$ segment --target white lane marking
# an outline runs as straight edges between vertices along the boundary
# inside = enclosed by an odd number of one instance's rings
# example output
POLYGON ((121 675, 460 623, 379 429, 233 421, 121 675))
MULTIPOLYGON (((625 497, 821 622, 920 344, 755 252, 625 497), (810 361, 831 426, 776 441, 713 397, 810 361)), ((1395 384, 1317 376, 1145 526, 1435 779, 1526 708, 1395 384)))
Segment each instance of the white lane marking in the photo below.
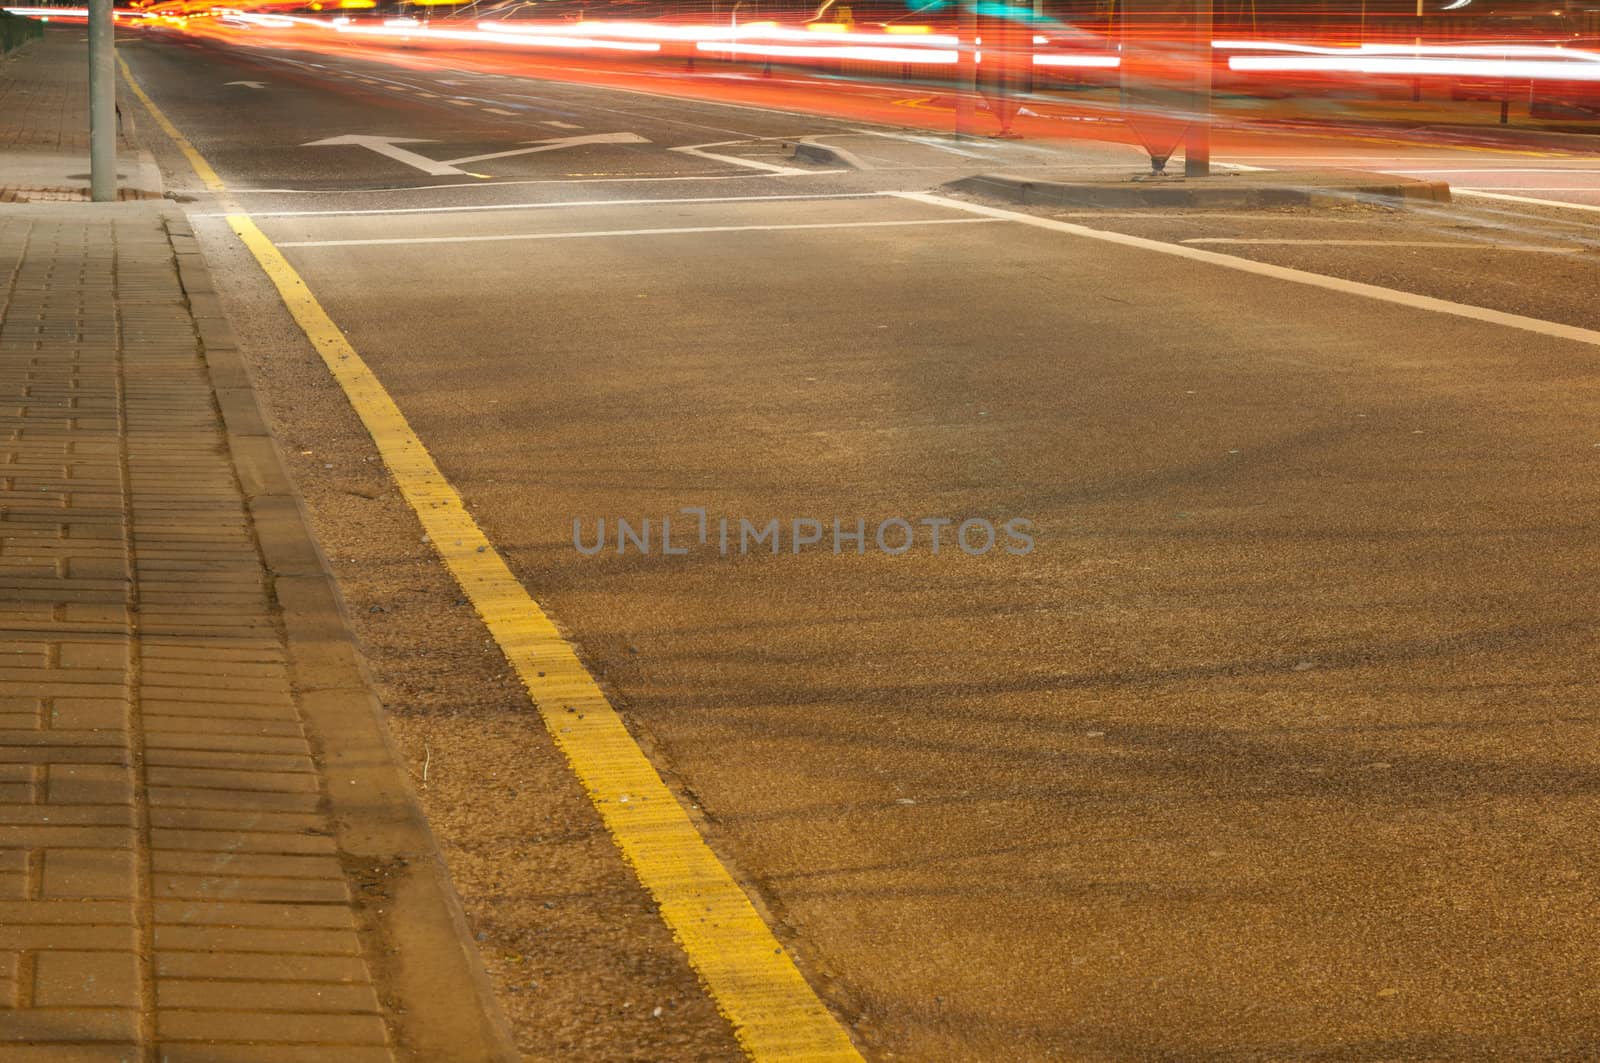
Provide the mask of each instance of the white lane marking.
POLYGON ((240 81, 233 81, 225 83, 225 87, 230 86, 242 86, 256 90, 266 89, 265 83, 256 81, 240 81))
POLYGON ((1332 239, 1328 240, 1306 239, 1236 238, 1203 237, 1180 240, 1184 244, 1312 246, 1440 248, 1477 250, 1492 250, 1563 254, 1579 253, 1585 251, 1584 247, 1451 241, 1359 240, 1332 239))
POLYGON ((711 152, 703 149, 747 143, 746 141, 728 141, 700 145, 675 147, 668 150, 696 157, 787 176, 824 172, 833 173, 848 172, 844 170, 818 171, 764 162, 754 159, 711 152))
MULTIPOLYGON (((775 114, 817 122, 819 115, 773 107, 724 102, 671 93, 655 92, 640 88, 619 86, 587 81, 568 83, 581 88, 659 99, 690 107, 705 106, 753 112, 766 115, 775 114)), ((557 67, 541 64, 543 69, 564 70, 592 74, 593 71, 567 67, 557 67)), ((659 121, 670 121, 676 124, 698 124, 659 116, 659 121)), ((521 96, 520 98, 550 102, 547 97, 521 96)), ((610 110, 591 104, 574 104, 575 106, 610 110)), ((519 96, 515 92, 506 95, 519 96)), ((740 131, 728 130, 746 135, 740 131)))
POLYGON ((525 241, 719 233, 787 231, 958 225, 991 223, 1008 220, 1003 218, 935 218, 909 220, 726 226, 708 226, 643 229, 581 231, 546 233, 404 238, 388 238, 306 241, 276 241, 278 247, 335 247, 525 241))
MULTIPOLYGON (((1473 197, 1534 205, 1558 207, 1589 211, 1600 211, 1600 205, 1588 204, 1569 201, 1560 201, 1506 194, 1499 191, 1492 191, 1474 188, 1452 186, 1451 191, 1453 196, 1473 197)), ((1251 172, 1259 172, 1267 168, 1241 163, 1217 163, 1220 168, 1251 172)), ((1523 188, 1523 191, 1536 190, 1523 188)))
POLYGON ((1595 170, 1549 167, 1541 168, 1445 168, 1423 169, 1391 169, 1383 172, 1402 175, 1423 174, 1527 174, 1560 175, 1592 173, 1600 179, 1600 169, 1595 170))
POLYGON ((534 146, 447 160, 435 160, 396 145, 411 143, 434 143, 429 139, 364 135, 349 135, 332 137, 308 143, 301 146, 360 146, 433 176, 481 176, 459 169, 460 165, 597 143, 648 143, 647 139, 632 133, 614 133, 550 139, 528 142, 534 146))
POLYGON ((447 191, 480 188, 502 189, 512 186, 560 184, 567 185, 582 185, 594 183, 641 183, 695 181, 743 181, 764 178, 772 179, 800 176, 822 176, 845 171, 828 170, 796 175, 761 173, 695 174, 643 177, 580 177, 566 178, 498 180, 492 186, 469 182, 420 186, 393 186, 358 189, 343 188, 323 189, 269 188, 231 190, 234 195, 366 195, 382 193, 406 193, 424 191, 447 191))
POLYGON ((1456 195, 1527 204, 1590 211, 1600 211, 1600 205, 1565 201, 1559 201, 1465 188, 1452 188, 1452 194, 1456 195))
POLYGON ((456 98, 450 98, 447 102, 452 105, 467 107, 476 106, 473 102, 464 99, 456 98))
POLYGON ((590 102, 578 104, 567 98, 560 98, 517 92, 502 92, 503 97, 526 100, 543 106, 554 113, 565 113, 552 110, 557 107, 578 106, 587 111, 599 112, 627 119, 646 120, 752 139, 760 138, 760 134, 706 123, 673 117, 659 113, 642 112, 620 107, 609 107, 590 102))
POLYGON ((482 107, 486 112, 505 116, 517 116, 517 112, 494 107, 482 107))
MULTIPOLYGON (((1375 163, 1390 164, 1413 164, 1420 165, 1432 162, 1458 164, 1464 161, 1459 154, 1424 156, 1415 156, 1331 155, 1324 156, 1283 154, 1250 153, 1245 156, 1262 161, 1305 162, 1339 162, 1371 166, 1375 163)), ((1546 161, 1552 166, 1567 164, 1593 166, 1593 158, 1552 158, 1546 161)), ((1458 152, 1469 149, 1454 149, 1458 152)))
POLYGON ((412 91, 417 95, 424 98, 435 99, 442 98, 437 94, 419 89, 413 89, 412 91))
MULTIPOLYGON (((888 194, 881 192, 806 194, 783 194, 762 196, 688 197, 594 200, 426 207, 295 211, 251 211, 252 218, 394 215, 595 207, 758 202, 776 202, 881 198, 888 194)), ((227 213, 205 213, 190 216, 205 218, 227 218, 227 213)))
POLYGON ((909 142, 947 152, 959 156, 978 159, 983 159, 987 157, 980 153, 962 149, 931 136, 921 136, 863 128, 858 128, 851 131, 855 133, 909 142))
POLYGON ((1000 220, 1158 253, 1243 272, 1417 309, 1430 311, 1600 347, 1600 331, 1573 326, 1374 285, 1251 260, 1207 250, 1073 224, 1066 222, 920 192, 892 192, 893 197, 1000 220))
POLYGON ((406 143, 433 143, 425 138, 390 137, 367 135, 343 135, 305 143, 302 147, 321 146, 359 146, 433 176, 443 176, 452 175, 467 176, 466 172, 449 163, 434 160, 397 146, 406 143))
POLYGON ((447 165, 459 165, 542 152, 590 144, 647 143, 648 139, 632 132, 621 132, 605 134, 594 134, 524 142, 534 146, 447 160, 447 165))
POLYGON ((1476 190, 1499 192, 1534 191, 1578 192, 1591 193, 1600 192, 1600 186, 1592 184, 1584 186, 1548 186, 1526 185, 1477 185, 1471 186, 1476 190))
POLYGON ((562 121, 552 120, 541 120, 540 124, 543 124, 558 128, 569 129, 578 129, 583 127, 579 125, 562 121))
MULTIPOLYGON (((1104 210, 1085 210, 1058 213, 1053 216, 1071 218, 1122 219, 1150 220, 1154 218, 1171 221, 1174 216, 1154 213, 1148 210, 1123 212, 1104 210)), ((1273 224, 1287 223, 1371 225, 1371 219, 1366 217, 1318 216, 1309 214, 1301 215, 1282 214, 1271 217, 1273 224)), ((1261 213, 1244 211, 1236 212, 1206 210, 1203 215, 1183 215, 1184 220, 1247 219, 1259 222, 1261 213)))

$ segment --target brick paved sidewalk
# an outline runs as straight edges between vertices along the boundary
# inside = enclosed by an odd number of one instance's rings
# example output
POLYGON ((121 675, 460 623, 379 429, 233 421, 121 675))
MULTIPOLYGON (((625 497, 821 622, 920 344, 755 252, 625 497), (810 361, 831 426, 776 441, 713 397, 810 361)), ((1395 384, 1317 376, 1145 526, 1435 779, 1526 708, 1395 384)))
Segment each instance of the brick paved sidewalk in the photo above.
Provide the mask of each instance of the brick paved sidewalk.
MULTIPOLYGON (((30 43, 11 55, 0 59, 0 203, 60 201, 86 202, 89 198, 89 126, 87 45, 84 26, 57 25, 47 29, 44 38, 30 43)), ((161 198, 162 187, 158 168, 134 140, 133 107, 120 97, 127 95, 119 85, 119 100, 122 112, 118 142, 119 200, 161 198)), ((118 46, 137 46, 138 38, 119 26, 118 46)))
POLYGON ((328 582, 287 489, 184 222, 163 203, 0 207, 0 1061, 137 1060, 285 1063, 292 1060, 499 1059, 511 1054, 425 829, 385 744, 328 582))

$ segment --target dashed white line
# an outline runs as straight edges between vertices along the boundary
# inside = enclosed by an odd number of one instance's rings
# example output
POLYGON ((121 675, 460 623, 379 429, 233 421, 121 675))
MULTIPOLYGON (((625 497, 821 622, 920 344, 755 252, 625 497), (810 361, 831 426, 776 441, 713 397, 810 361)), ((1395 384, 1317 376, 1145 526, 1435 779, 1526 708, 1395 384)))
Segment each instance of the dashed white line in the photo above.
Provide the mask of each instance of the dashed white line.
POLYGON ((554 120, 541 120, 540 124, 543 124, 557 128, 568 129, 580 129, 580 125, 554 120))
POLYGON ((486 112, 504 116, 517 116, 517 112, 494 107, 482 107, 486 112))

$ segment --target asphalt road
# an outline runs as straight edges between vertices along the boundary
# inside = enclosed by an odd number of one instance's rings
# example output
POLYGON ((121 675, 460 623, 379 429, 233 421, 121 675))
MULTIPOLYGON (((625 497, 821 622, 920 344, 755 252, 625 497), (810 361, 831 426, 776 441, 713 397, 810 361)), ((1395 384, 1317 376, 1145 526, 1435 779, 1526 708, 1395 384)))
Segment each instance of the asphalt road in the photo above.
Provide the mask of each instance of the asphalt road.
MULTIPOLYGON (((144 86, 229 183, 374 369, 525 585, 570 633, 636 733, 869 1058, 933 1060, 1580 1060, 1600 1055, 1596 749, 1596 348, 1581 342, 895 195, 988 167, 1060 164, 1033 146, 930 144, 906 128, 617 89, 150 38, 125 49, 144 86), (781 145, 808 136, 863 149, 873 170, 794 161, 781 145), (414 138, 420 165, 360 144, 305 146, 348 135, 414 138), (738 548, 739 519, 781 523, 781 551, 738 548), (891 555, 872 536, 891 517, 912 524, 913 546, 891 555), (995 547, 969 553, 954 536, 967 519, 997 528, 995 547), (616 549, 617 519, 653 528, 652 550, 616 549), (815 520, 823 541, 793 550, 794 520, 815 520), (833 521, 868 538, 833 549, 833 521), (703 545, 684 506, 710 514, 703 545), (685 555, 660 550, 662 517, 685 555)), ((738 1052, 467 609, 463 611, 336 389, 176 154, 154 145, 202 232, 261 388, 345 593, 491 968, 530 1059, 725 1059, 738 1052)), ((1435 210, 1040 216, 1596 329, 1593 216, 1556 206, 1473 199, 1435 210)), ((1410 170, 1508 168, 1500 151, 1464 144, 1422 151, 1410 170)), ((1127 169, 1125 145, 1080 143, 1066 155, 1075 166, 1127 169)), ((1223 160, 1254 165, 1314 152, 1265 142, 1223 160)), ((1593 175, 1593 161, 1541 150, 1537 169, 1593 175)), ((1355 165, 1350 139, 1321 152, 1355 165)))

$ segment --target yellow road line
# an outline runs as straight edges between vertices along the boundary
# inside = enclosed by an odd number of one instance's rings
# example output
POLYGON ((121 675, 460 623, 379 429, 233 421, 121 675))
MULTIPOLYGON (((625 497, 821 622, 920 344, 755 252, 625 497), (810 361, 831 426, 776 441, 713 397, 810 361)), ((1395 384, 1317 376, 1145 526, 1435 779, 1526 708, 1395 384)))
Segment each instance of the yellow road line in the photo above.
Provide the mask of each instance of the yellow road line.
MULTIPOLYGON (((569 643, 523 587, 472 517, 382 384, 337 327, 284 256, 246 213, 232 212, 226 219, 277 289, 290 312, 346 394, 430 540, 518 674, 556 742, 584 786, 617 845, 657 903, 661 913, 749 1056, 759 1062, 860 1063, 860 1055, 656 772, 569 643)), ((125 65, 124 75, 135 94, 190 161, 207 187, 225 196, 226 188, 212 169, 141 90, 125 65)))
POLYGON ((134 78, 125 60, 119 56, 118 60, 126 83, 164 132, 184 155, 191 166, 208 190, 220 196, 226 195, 226 186, 214 170, 192 145, 155 105, 134 78))

